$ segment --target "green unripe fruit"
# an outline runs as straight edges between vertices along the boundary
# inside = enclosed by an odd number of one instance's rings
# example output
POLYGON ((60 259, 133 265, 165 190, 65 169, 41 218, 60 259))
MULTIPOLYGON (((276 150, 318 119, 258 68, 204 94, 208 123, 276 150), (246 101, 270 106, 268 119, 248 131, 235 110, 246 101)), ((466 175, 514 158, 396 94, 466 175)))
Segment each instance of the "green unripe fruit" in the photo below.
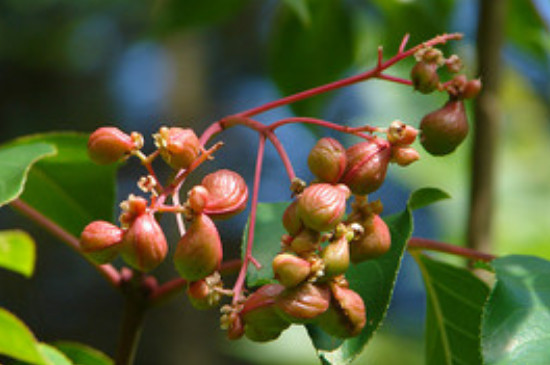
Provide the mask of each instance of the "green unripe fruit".
POLYGON ((307 261, 291 254, 286 253, 276 255, 272 262, 272 267, 275 277, 284 287, 295 287, 304 281, 311 273, 311 264, 307 261))
POLYGON ((312 149, 308 157, 308 165, 312 173, 321 181, 329 183, 337 183, 344 172, 346 165, 346 159, 345 148, 336 140, 332 138, 321 138, 312 149))
POLYGON ((243 321, 245 334, 250 340, 258 342, 265 342, 278 338, 282 331, 289 327, 290 323, 281 317, 278 313, 275 307, 275 302, 278 295, 284 290, 283 286, 276 284, 268 284, 261 287, 247 298, 243 305, 243 308, 240 314, 243 321))
POLYGON ((94 221, 87 225, 81 234, 80 241, 80 247, 82 251, 89 259, 98 264, 103 264, 114 260, 121 248, 121 244, 123 236, 123 230, 116 226, 108 222, 102 221, 94 221))
POLYGON ((346 201, 350 195, 349 189, 345 186, 341 184, 337 185, 333 185, 325 183, 309 185, 298 198, 297 212, 304 225, 319 232, 331 230, 340 222, 345 212, 346 206, 346 201))
POLYGON ((297 212, 297 200, 294 200, 285 210, 283 214, 282 221, 284 227, 290 235, 294 236, 298 234, 303 228, 303 224, 300 219, 297 212))
POLYGON ((152 214, 144 213, 139 216, 131 223, 130 227, 125 233, 123 238, 121 255, 125 262, 132 267, 143 272, 147 272, 157 267, 163 261, 166 256, 168 251, 168 247, 164 233, 152 214))
POLYGON ((438 67, 437 63, 421 61, 417 63, 413 67, 411 71, 411 80, 413 84, 414 89, 424 94, 430 93, 436 90, 439 84, 439 77, 437 71, 438 67))
POLYGON ((359 334, 366 324, 366 311, 364 303, 361 297, 355 292, 348 288, 333 284, 331 290, 332 295, 330 308, 319 318, 318 324, 323 330, 334 337, 343 338, 353 337, 359 334))
POLYGON ((88 154, 92 161, 101 165, 114 163, 119 161, 128 156, 135 147, 135 144, 130 135, 127 134, 115 127, 101 127, 92 133, 89 138, 87 146, 88 150, 88 154))
POLYGON ((389 250, 391 246, 391 236, 387 225, 377 214, 373 214, 363 222, 359 222, 362 224, 364 231, 359 237, 350 242, 350 258, 353 263, 358 263, 363 261, 381 256, 389 250))
POLYGON ((221 240, 217 228, 209 217, 205 214, 199 214, 194 218, 185 234, 181 238, 178 243, 173 258, 175 266, 181 277, 190 281, 197 281, 213 273, 220 265, 222 258, 222 249, 221 240))
POLYGON ((362 142, 354 145, 347 149, 347 164, 346 171, 341 181, 349 187, 354 195, 365 195, 373 192, 379 188, 384 181, 391 156, 391 151, 389 142, 376 137, 374 140, 362 142))
POLYGON ((297 287, 286 289, 276 298, 276 305, 278 313, 289 322, 294 323, 310 323, 327 310, 330 302, 330 293, 328 287, 309 283, 304 283, 297 287))
POLYGON ((341 237, 330 243, 323 249, 321 255, 324 265, 324 271, 325 277, 330 278, 340 275, 345 273, 349 267, 350 260, 349 245, 345 234, 341 237))
POLYGON ((457 148, 467 136, 469 128, 463 102, 460 100, 450 100, 441 108, 425 116, 420 123, 421 136, 420 141, 425 150, 431 154, 437 156, 449 154, 457 148))

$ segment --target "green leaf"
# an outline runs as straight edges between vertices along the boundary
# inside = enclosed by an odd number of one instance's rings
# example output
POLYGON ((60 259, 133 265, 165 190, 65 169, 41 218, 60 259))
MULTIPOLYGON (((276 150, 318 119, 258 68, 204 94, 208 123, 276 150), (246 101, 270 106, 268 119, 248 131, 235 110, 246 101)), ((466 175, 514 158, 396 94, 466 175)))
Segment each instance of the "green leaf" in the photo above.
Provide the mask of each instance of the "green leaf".
MULTIPOLYGON (((283 94, 287 95, 336 80, 352 64, 354 57, 354 37, 351 13, 342 0, 333 0, 317 1, 310 0, 300 2, 300 8, 308 7, 310 20, 305 24, 302 15, 297 16, 296 7, 282 6, 273 24, 269 53, 269 62, 270 72, 275 82, 283 94)), ((317 113, 325 100, 322 96, 297 103, 292 106, 298 114, 308 114, 317 113)))
POLYGON ((482 364, 480 347, 481 343, 480 334, 480 328, 483 308, 490 290, 487 285, 466 269, 455 267, 432 259, 418 252, 412 253, 418 265, 424 280, 427 296, 427 306, 425 334, 426 338, 426 352, 425 356, 427 365, 482 364))
POLYGON ((25 232, 17 230, 6 230, 4 231, 0 231, 0 267, 17 272, 29 278, 33 273, 35 261, 35 244, 31 237, 25 232))
POLYGON ((47 143, 37 142, 22 146, 8 146, 0 148, 0 206, 4 205, 17 198, 23 191, 29 170, 34 163, 47 156, 55 155, 56 151, 55 147, 47 143))
POLYGON ((44 343, 38 343, 38 347, 43 357, 47 359, 49 365, 73 365, 74 363, 69 359, 61 352, 54 347, 44 343))
POLYGON ((19 198, 58 224, 73 235, 79 236, 83 228, 91 221, 100 219, 107 220, 113 220, 115 192, 116 165, 100 166, 91 162, 87 154, 87 143, 88 135, 73 133, 57 133, 31 136, 16 140, 14 144, 24 146, 41 142, 54 145, 58 152, 54 157, 46 158, 36 163, 29 173, 25 190, 19 198))
POLYGON ((97 350, 86 345, 74 342, 64 341, 60 341, 52 344, 55 347, 62 352, 71 360, 76 364, 81 365, 111 365, 115 362, 106 355, 98 350, 97 350))
POLYGON ((497 259, 492 262, 496 272, 496 283, 487 302, 483 316, 482 331, 482 344, 484 360, 486 365, 547 364, 550 357, 550 338, 548 331, 550 324, 550 288, 549 284, 550 272, 550 262, 536 257, 528 256, 508 256, 497 259))
POLYGON ((311 18, 310 11, 308 4, 308 0, 283 0, 286 5, 295 12, 295 13, 299 18, 305 27, 309 26, 311 22, 311 18))
MULTIPOLYGON (((254 237, 254 244, 252 254, 255 259, 263 266, 258 271, 253 265, 249 265, 247 273, 247 285, 250 287, 260 286, 274 281, 271 263, 273 259, 281 250, 281 238, 286 232, 282 224, 282 216, 289 202, 278 202, 274 203, 259 203, 257 207, 256 223, 254 237)), ((241 251, 243 255, 246 251, 246 243, 248 232, 248 224, 244 232, 241 251)))
POLYGON ((3 308, 0 308, 0 354, 34 364, 41 365, 48 365, 42 356, 34 336, 24 323, 15 316, 3 308))
POLYGON ((344 341, 333 338, 313 326, 308 326, 308 331, 319 356, 324 363, 337 364, 350 364, 363 349, 380 325, 384 318, 392 296, 395 283, 407 242, 412 232, 413 226, 412 210, 411 203, 418 207, 433 203, 447 196, 444 192, 431 188, 418 190, 412 193, 406 208, 403 212, 388 217, 384 219, 390 229, 392 244, 389 252, 376 259, 370 260, 357 265, 352 265, 346 274, 351 288, 361 295, 367 309, 367 324, 361 333, 357 336, 344 341))

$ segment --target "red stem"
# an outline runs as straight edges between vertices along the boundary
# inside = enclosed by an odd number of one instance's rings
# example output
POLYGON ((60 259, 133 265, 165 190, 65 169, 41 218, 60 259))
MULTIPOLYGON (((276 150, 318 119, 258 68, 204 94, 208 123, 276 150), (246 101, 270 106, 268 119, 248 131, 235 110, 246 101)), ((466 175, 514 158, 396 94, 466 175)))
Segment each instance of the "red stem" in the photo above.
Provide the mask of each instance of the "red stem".
POLYGON ((248 229, 248 233, 245 253, 242 265, 233 289, 234 296, 233 297, 233 304, 236 304, 239 300, 241 296, 246 276, 247 269, 252 253, 256 215, 262 166, 265 147, 265 142, 266 138, 264 134, 261 133, 258 147, 255 171, 253 187, 252 201, 251 206, 250 219, 248 229))
POLYGON ((366 131, 370 133, 375 132, 377 128, 369 126, 355 127, 351 127, 339 125, 334 123, 319 119, 314 118, 302 117, 289 117, 278 121, 269 125, 269 129, 273 130, 287 124, 301 123, 302 124, 311 124, 320 126, 338 131, 344 133, 356 135, 367 140, 371 140, 375 137, 360 132, 366 131))
POLYGON ((424 238, 412 237, 408 243, 408 249, 424 249, 428 250, 441 252, 449 254, 456 255, 476 260, 487 262, 494 260, 496 256, 471 249, 437 241, 424 238))
POLYGON ((120 282, 120 275, 116 268, 109 264, 97 265, 84 256, 80 250, 79 240, 56 223, 26 203, 19 199, 16 199, 10 203, 11 206, 25 215, 30 219, 59 239, 89 262, 113 287, 118 287, 120 282))

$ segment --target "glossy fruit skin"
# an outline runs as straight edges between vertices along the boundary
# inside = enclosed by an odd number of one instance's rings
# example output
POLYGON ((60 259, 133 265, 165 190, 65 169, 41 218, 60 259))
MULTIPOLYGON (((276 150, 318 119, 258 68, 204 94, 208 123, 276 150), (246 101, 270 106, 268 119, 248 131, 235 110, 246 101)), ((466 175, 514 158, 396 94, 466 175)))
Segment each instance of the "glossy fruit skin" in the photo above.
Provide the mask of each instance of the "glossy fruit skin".
POLYGON ((472 79, 474 80, 469 80, 464 87, 462 91, 461 98, 466 99, 470 99, 474 98, 478 95, 482 88, 482 84, 480 79, 472 79))
POLYGON ((143 272, 147 272, 152 270, 158 266, 165 258, 168 251, 168 247, 164 233, 152 214, 144 213, 136 218, 133 222, 130 227, 125 233, 123 238, 121 255, 125 262, 132 267, 143 272))
POLYGON ((121 248, 121 244, 124 232, 118 227, 106 221, 94 221, 87 225, 81 234, 80 241, 80 247, 82 251, 89 259, 98 264, 103 264, 112 261, 118 254, 121 248))
POLYGON ((328 309, 330 302, 330 293, 327 286, 308 283, 304 283, 297 287, 287 289, 280 294, 276 300, 277 311, 283 318, 292 323, 312 323, 314 320, 328 309))
POLYGON ((304 226, 299 217, 297 211, 297 204, 298 206, 297 200, 294 200, 285 210, 283 214, 282 221, 284 227, 291 236, 295 236, 302 230, 304 226))
POLYGON ((162 127, 159 132, 155 137, 157 146, 162 157, 166 163, 176 170, 188 168, 192 162, 196 160, 200 152, 200 148, 201 146, 197 136, 192 129, 175 127, 170 128, 162 127))
POLYGON ((350 194, 349 189, 343 185, 335 185, 323 183, 313 184, 307 187, 298 198, 297 209, 298 215, 304 225, 319 232, 331 230, 340 222, 345 212, 346 206, 346 201, 350 194))
POLYGON ((420 159, 420 155, 415 149, 411 147, 397 146, 392 146, 391 153, 391 162, 397 163, 400 166, 407 166, 420 159))
POLYGON ((130 136, 119 129, 115 127, 101 127, 92 133, 89 138, 87 146, 90 159, 94 162, 101 165, 110 164, 117 162, 128 156, 135 146, 134 142, 130 136))
POLYGON ((189 299, 194 308, 201 310, 205 310, 210 309, 216 307, 217 303, 209 299, 210 289, 204 279, 193 282, 189 283, 188 287, 186 291, 189 299))
POLYGON ((245 336, 251 340, 257 342, 264 342, 273 340, 279 337, 283 330, 289 327, 291 324, 280 316, 275 307, 275 302, 278 295, 284 290, 283 286, 276 284, 268 284, 261 287, 247 298, 243 305, 243 308, 240 314, 244 323, 245 336))
POLYGON ((437 69, 438 67, 437 63, 427 62, 422 61, 417 63, 413 67, 411 71, 411 80, 413 84, 414 89, 424 94, 428 94, 436 90, 439 84, 439 77, 437 73, 437 69))
POLYGON ((326 278, 331 278, 345 273, 349 267, 350 259, 349 246, 347 238, 343 234, 343 236, 328 244, 322 251, 321 255, 324 265, 324 273, 326 278))
POLYGON ((311 264, 307 261, 294 255, 287 253, 283 253, 276 255, 272 262, 272 268, 276 279, 285 287, 295 287, 304 281, 311 273, 311 264))
POLYGON ((207 175, 203 179, 201 184, 208 192, 208 199, 204 208, 204 212, 213 218, 224 219, 231 217, 243 211, 246 207, 248 199, 248 188, 245 181, 238 173, 226 169, 222 169, 207 175))
POLYGON ((319 319, 318 324, 323 330, 334 337, 343 338, 348 338, 356 336, 362 331, 366 323, 366 310, 363 299, 355 292, 348 288, 333 284, 331 286, 331 302, 330 307, 319 319))
POLYGON ((374 192, 381 186, 384 181, 391 156, 390 144, 387 141, 377 138, 372 141, 361 142, 352 146, 346 150, 347 158, 347 164, 346 171, 340 181, 349 187, 353 194, 364 195, 374 192))
POLYGON ((308 157, 308 165, 311 171, 321 182, 334 183, 338 182, 344 172, 346 165, 346 156, 345 149, 336 139, 326 137, 320 139, 312 149, 308 157))
POLYGON ((208 190, 204 187, 200 185, 195 185, 188 193, 188 202, 189 206, 193 211, 194 213, 199 214, 203 212, 208 202, 209 196, 208 190))
POLYGON ((350 242, 350 258, 353 263, 358 263, 381 256, 389 250, 391 246, 391 238, 389 229, 385 222, 377 214, 373 214, 362 223, 364 230, 362 235, 350 242))
POLYGON ((193 219, 186 232, 178 242, 173 258, 176 269, 182 278, 191 281, 196 281, 202 279, 211 274, 219 268, 223 255, 221 241, 217 228, 209 217, 205 214, 199 214, 193 219))
POLYGON ((425 150, 431 154, 437 156, 445 155, 454 151, 462 142, 467 136, 469 129, 463 102, 460 100, 450 100, 441 108, 425 116, 420 123, 421 136, 420 141, 425 150))

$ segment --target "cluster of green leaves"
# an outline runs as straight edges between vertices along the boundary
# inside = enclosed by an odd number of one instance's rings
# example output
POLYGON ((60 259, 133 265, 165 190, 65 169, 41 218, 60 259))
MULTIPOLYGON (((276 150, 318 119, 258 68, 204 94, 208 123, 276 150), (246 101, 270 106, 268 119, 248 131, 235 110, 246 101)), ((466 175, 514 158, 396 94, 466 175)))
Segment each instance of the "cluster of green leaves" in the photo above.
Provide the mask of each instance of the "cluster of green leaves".
MULTIPOLYGON (((115 167, 99 167, 90 162, 86 150, 87 136, 83 134, 64 133, 60 134, 37 135, 19 139, 0 147, 0 206, 8 204, 16 199, 20 199, 71 234, 78 236, 83 228, 90 220, 111 217, 114 201, 115 167), (89 199, 89 191, 97 192, 95 199, 89 199)), ((4 355, 23 362, 41 365, 106 365, 113 364, 112 360, 100 352, 87 346, 72 342, 59 342, 48 344, 38 341, 30 330, 24 323, 8 310, 0 307, 0 355, 4 355)), ((0 267, 29 277, 33 274, 36 254, 34 240, 26 233, 19 230, 0 230, 0 267)))
MULTIPOLYGON (((550 298, 547 284, 543 281, 550 269, 550 262, 532 256, 507 256, 495 260, 483 271, 497 283, 487 284, 470 270, 443 262, 414 250, 413 255, 423 276, 426 290, 427 302, 425 334, 425 355, 427 364, 528 364, 543 363, 550 355, 550 342, 544 328, 550 318, 550 298)), ((403 212, 384 218, 392 234, 392 246, 390 252, 377 259, 353 266, 346 274, 351 288, 360 294, 367 308, 367 325, 357 337, 344 340, 331 337, 314 325, 307 325, 308 333, 322 363, 327 364, 349 364, 358 356, 381 325, 391 300, 394 286, 406 246, 412 232, 413 224, 412 211, 448 197, 447 193, 431 188, 415 190, 403 212)), ((249 268, 247 284, 252 287, 274 282, 270 263, 280 249, 280 238, 285 232, 281 222, 281 217, 288 203, 259 203, 253 255, 262 265, 261 271, 249 268)))

